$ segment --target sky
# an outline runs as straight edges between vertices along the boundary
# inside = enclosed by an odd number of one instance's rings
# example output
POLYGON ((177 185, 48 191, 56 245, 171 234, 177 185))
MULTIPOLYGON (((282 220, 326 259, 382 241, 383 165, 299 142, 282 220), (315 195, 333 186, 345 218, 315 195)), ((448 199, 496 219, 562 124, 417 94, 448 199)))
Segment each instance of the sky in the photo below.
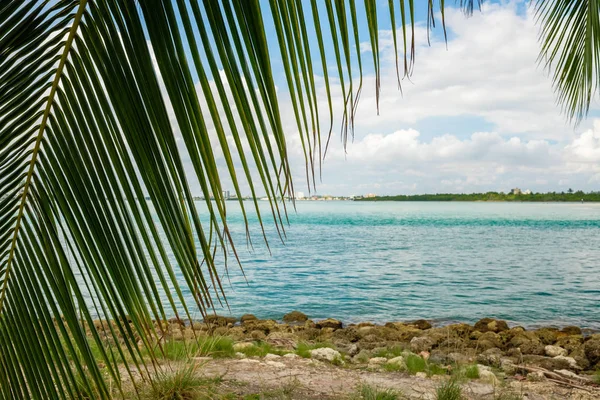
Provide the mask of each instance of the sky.
MULTIPOLYGON (((344 148, 335 129, 330 148, 323 165, 321 182, 317 182, 316 193, 334 195, 443 193, 507 191, 515 187, 536 192, 578 190, 592 191, 600 189, 600 108, 597 101, 591 107, 590 115, 578 125, 569 122, 556 103, 550 76, 537 61, 539 50, 538 31, 533 10, 528 7, 529 1, 485 2, 482 10, 467 19, 459 9, 449 9, 446 14, 447 44, 438 28, 427 44, 425 12, 418 9, 416 60, 412 77, 402 80, 402 93, 398 90, 390 26, 384 11, 380 24, 380 45, 382 81, 378 115, 376 107, 373 70, 367 66, 363 80, 364 86, 355 120, 355 138, 344 148)), ((282 69, 276 67, 280 61, 274 33, 269 31, 275 74, 296 189, 307 193, 304 159, 282 69)), ((322 76, 315 73, 321 116, 329 116, 322 76)), ((360 27, 363 63, 369 66, 372 58, 366 26, 360 27)), ((333 81, 334 102, 338 117, 342 98, 333 81)), ((328 60, 332 71, 337 68, 328 52, 328 60)), ((387 0, 379 0, 378 7, 387 7, 387 0)), ((330 122, 326 121, 321 128, 326 132, 330 122)), ((187 160, 186 170, 193 171, 187 160)))

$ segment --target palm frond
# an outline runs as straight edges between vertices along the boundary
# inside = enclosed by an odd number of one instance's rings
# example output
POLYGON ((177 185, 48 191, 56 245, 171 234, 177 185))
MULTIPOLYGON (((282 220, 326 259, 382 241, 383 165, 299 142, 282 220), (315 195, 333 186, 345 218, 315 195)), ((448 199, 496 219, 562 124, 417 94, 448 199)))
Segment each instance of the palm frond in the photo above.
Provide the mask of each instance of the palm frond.
POLYGON ((540 38, 542 47, 540 57, 540 61, 553 72, 553 81, 557 94, 557 101, 562 107, 569 119, 575 119, 577 123, 588 114, 590 103, 597 92, 600 84, 600 1, 592 0, 537 0, 536 5, 536 12, 538 20, 541 24, 540 38))

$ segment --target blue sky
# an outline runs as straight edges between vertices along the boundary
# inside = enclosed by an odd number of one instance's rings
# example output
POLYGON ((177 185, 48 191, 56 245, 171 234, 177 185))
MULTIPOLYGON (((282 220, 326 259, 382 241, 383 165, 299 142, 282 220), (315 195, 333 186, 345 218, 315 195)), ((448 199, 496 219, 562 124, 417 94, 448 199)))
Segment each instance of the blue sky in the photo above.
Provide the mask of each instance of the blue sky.
MULTIPOLYGON (((384 194, 413 193, 503 191, 516 187, 538 191, 559 191, 569 189, 598 190, 600 178, 600 114, 597 102, 593 103, 589 118, 577 126, 568 123, 557 105, 548 73, 535 63, 539 52, 538 29, 528 1, 486 1, 482 11, 467 19, 458 9, 447 9, 448 42, 446 46, 437 15, 438 28, 431 34, 431 46, 426 42, 426 1, 417 1, 417 39, 415 68, 410 80, 403 79, 403 96, 397 88, 387 0, 378 0, 382 86, 379 117, 376 111, 372 61, 366 23, 360 25, 360 35, 364 72, 364 87, 356 118, 354 142, 349 144, 346 153, 338 137, 334 133, 331 150, 323 166, 323 181, 317 185, 317 193, 340 195, 372 193, 384 194)), ((279 89, 283 122, 288 138, 296 189, 306 191, 303 157, 286 85, 274 28, 266 22, 276 83, 279 89)), ((323 120, 328 116, 320 63, 314 70, 320 102, 319 109, 323 120)), ((338 86, 334 80, 333 89, 337 112, 334 122, 338 124, 342 99, 338 86)), ((330 72, 337 72, 333 50, 328 46, 327 60, 330 72)), ((270 15, 267 1, 263 1, 263 14, 270 15)), ((358 1, 357 13, 363 15, 363 2, 358 1)), ((311 45, 316 56, 318 49, 313 38, 311 45)), ((329 121, 322 121, 322 129, 328 128, 329 121)), ((311 4, 304 1, 305 13, 311 4)))

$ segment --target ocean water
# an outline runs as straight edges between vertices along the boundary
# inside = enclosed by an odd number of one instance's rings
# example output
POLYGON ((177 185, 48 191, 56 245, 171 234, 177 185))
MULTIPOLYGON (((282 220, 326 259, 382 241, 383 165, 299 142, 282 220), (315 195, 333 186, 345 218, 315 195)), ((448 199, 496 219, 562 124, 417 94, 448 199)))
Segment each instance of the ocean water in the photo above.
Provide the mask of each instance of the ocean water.
MULTIPOLYGON (((495 317, 528 327, 552 325, 561 326, 573 324, 600 330, 600 204, 585 204, 421 202, 298 202, 296 211, 290 210, 285 242, 279 241, 276 232, 265 217, 270 254, 261 238, 258 224, 251 222, 253 249, 246 245, 245 232, 239 204, 229 201, 228 218, 246 276, 235 266, 230 265, 229 275, 223 277, 229 307, 216 308, 218 314, 238 316, 250 312, 261 318, 279 319, 289 311, 300 310, 314 319, 332 317, 348 322, 368 321, 381 322, 425 318, 441 323, 456 321, 473 322, 483 317, 495 317)), ((201 214, 206 212, 205 206, 198 202, 201 214)), ((260 205, 267 212, 267 203, 260 205)), ((245 202, 250 210, 253 204, 245 202)))

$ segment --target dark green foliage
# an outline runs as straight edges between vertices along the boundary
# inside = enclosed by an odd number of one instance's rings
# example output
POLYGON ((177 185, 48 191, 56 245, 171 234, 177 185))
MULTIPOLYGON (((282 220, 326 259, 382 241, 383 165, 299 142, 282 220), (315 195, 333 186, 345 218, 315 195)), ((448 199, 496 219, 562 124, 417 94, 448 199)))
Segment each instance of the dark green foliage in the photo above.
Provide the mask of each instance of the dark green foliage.
POLYGON ((496 192, 461 194, 445 193, 435 194, 407 195, 381 196, 355 199, 355 201, 493 201, 516 202, 582 202, 600 202, 600 192, 593 192, 585 193, 582 191, 577 191, 572 193, 558 192, 523 194, 507 194, 496 192))

